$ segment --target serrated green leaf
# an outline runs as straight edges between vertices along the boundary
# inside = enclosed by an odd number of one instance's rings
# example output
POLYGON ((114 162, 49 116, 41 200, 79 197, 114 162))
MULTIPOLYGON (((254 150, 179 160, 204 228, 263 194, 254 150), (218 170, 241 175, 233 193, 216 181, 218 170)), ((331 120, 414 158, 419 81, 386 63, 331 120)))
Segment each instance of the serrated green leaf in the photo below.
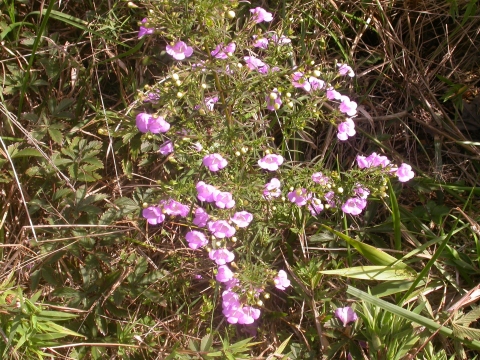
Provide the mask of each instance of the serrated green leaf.
POLYGON ((53 141, 57 144, 60 145, 62 145, 63 141, 63 137, 62 132, 56 129, 49 127, 48 129, 48 133, 53 141))
POLYGON ((453 328, 453 335, 458 338, 461 339, 466 339, 472 341, 476 341, 480 340, 480 329, 471 328, 461 325, 460 326, 457 322, 452 324, 453 328))
POLYGON ((454 321, 454 323, 461 325, 468 326, 473 322, 480 318, 480 306, 479 306, 474 309, 466 314, 464 314, 454 321))
POLYGON ((26 148, 18 151, 14 151, 12 155, 11 153, 11 158, 14 159, 14 158, 27 157, 42 157, 42 155, 37 149, 33 148, 26 148))

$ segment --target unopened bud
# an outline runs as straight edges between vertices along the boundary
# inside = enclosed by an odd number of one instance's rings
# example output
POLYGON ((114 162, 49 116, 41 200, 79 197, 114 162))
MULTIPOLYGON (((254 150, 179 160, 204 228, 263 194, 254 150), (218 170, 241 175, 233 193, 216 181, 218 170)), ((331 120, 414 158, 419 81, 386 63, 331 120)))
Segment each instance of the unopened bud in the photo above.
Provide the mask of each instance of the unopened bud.
POLYGON ((234 11, 232 10, 228 11, 227 14, 228 18, 232 19, 235 18, 235 14, 236 15, 234 11))
POLYGON ((276 100, 278 97, 277 93, 273 92, 271 92, 269 96, 271 100, 276 100))
POLYGON ((181 92, 177 92, 176 96, 178 97, 176 98, 181 98, 185 95, 181 92))

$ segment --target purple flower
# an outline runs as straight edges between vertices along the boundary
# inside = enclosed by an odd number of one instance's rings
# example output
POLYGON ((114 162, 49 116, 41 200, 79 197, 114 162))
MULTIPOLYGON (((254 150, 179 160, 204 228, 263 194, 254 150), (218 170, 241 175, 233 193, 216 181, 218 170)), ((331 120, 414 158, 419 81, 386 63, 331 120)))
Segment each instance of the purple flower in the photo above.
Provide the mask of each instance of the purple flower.
POLYGON ((357 103, 353 101, 350 100, 348 96, 343 95, 340 99, 341 103, 339 107, 339 110, 343 113, 347 114, 348 116, 352 116, 356 115, 357 111, 357 103))
POLYGON ((271 171, 276 171, 280 165, 282 165, 284 160, 282 156, 280 155, 273 154, 269 154, 262 158, 262 159, 258 160, 258 165, 263 169, 271 171))
POLYGON ((208 228, 216 238, 227 238, 232 237, 235 233, 236 231, 234 227, 230 225, 227 221, 223 220, 216 220, 218 221, 211 222, 211 221, 206 224, 208 228))
POLYGON ((334 313, 337 318, 342 322, 344 327, 346 327, 348 323, 356 321, 358 318, 357 314, 355 313, 351 307, 347 306, 342 308, 337 308, 334 313))
POLYGON ((328 191, 324 196, 325 199, 329 207, 334 208, 336 207, 336 197, 334 192, 332 191, 328 191))
POLYGON ((250 9, 250 12, 253 14, 252 19, 255 23, 268 22, 272 21, 274 19, 273 18, 272 14, 268 12, 264 9, 260 7, 256 7, 255 9, 250 9))
POLYGON ((355 129, 355 125, 352 119, 347 117, 346 121, 343 122, 339 124, 337 130, 338 128, 337 138, 342 141, 345 141, 350 137, 354 136, 356 133, 355 129))
POLYGON ((245 56, 244 59, 248 68, 251 70, 256 70, 261 73, 264 74, 268 73, 269 68, 268 65, 259 59, 253 56, 245 56))
POLYGON ((211 250, 209 253, 209 258, 214 261, 215 261, 217 265, 224 265, 233 261, 235 257, 233 253, 226 249, 219 249, 215 250, 211 250))
POLYGON ((228 209, 232 208, 235 204, 235 202, 232 197, 232 194, 228 192, 219 192, 214 196, 215 204, 216 206, 222 209, 228 209))
POLYGON ((193 48, 188 46, 182 41, 178 41, 175 45, 171 46, 172 45, 166 45, 166 50, 167 54, 171 55, 174 59, 178 60, 182 60, 186 58, 191 56, 193 53, 193 48))
POLYGON ((280 188, 281 186, 280 181, 276 178, 272 178, 269 183, 265 184, 264 188, 263 195, 267 200, 273 197, 279 197, 281 194, 280 188))
POLYGON ((234 274, 229 268, 227 265, 220 265, 218 268, 218 272, 216 276, 216 280, 220 282, 226 282, 232 280, 234 276, 234 274))
POLYGON ((287 274, 284 270, 280 270, 278 273, 278 274, 274 279, 274 283, 276 288, 281 290, 285 290, 286 288, 290 286, 290 280, 288 280, 287 275, 287 274))
POLYGON ((316 198, 312 198, 308 206, 308 208, 312 216, 317 216, 324 209, 324 205, 322 203, 320 199, 316 198))
POLYGON ((152 133, 163 133, 167 132, 170 128, 170 124, 164 120, 162 116, 155 118, 151 115, 146 113, 139 113, 136 117, 136 124, 139 131, 146 134, 149 130, 152 133))
POLYGON ((158 102, 160 98, 160 94, 157 92, 149 92, 146 96, 148 97, 142 101, 145 103, 149 103, 149 102, 154 104, 158 103, 158 102))
POLYGON ((339 75, 344 76, 348 74, 350 77, 354 77, 355 75, 355 74, 352 68, 349 66, 348 65, 339 63, 339 64, 336 65, 339 67, 338 71, 339 75))
POLYGON ((156 225, 161 223, 165 220, 165 216, 162 212, 162 208, 155 206, 151 206, 146 208, 142 210, 142 216, 147 219, 147 222, 152 225, 156 225))
POLYGON ((214 202, 216 194, 219 193, 219 189, 218 191, 214 186, 207 184, 203 181, 199 181, 196 185, 197 193, 198 193, 197 198, 201 201, 210 202, 214 202))
POLYGON ((147 17, 146 19, 145 17, 141 22, 142 24, 140 27, 139 29, 138 36, 139 39, 146 35, 154 34, 155 28, 147 28, 143 26, 142 25, 145 25, 148 21, 147 17))
POLYGON ((327 185, 330 179, 321 172, 317 172, 313 174, 312 173, 311 179, 312 177, 312 181, 318 184, 323 185, 327 185))
POLYGON ((358 186, 354 189, 355 195, 362 199, 366 199, 370 193, 370 191, 366 188, 362 187, 361 185, 356 185, 358 186))
POLYGON ((275 33, 274 32, 271 36, 272 41, 276 44, 279 45, 283 45, 291 43, 291 39, 283 35, 282 34, 279 38, 278 35, 275 33))
POLYGON ((208 241, 206 237, 203 233, 198 231, 192 230, 193 231, 189 231, 186 235, 186 239, 190 248, 195 250, 206 245, 207 245, 208 241))
POLYGON ((363 199, 355 197, 356 198, 350 198, 343 204, 341 208, 344 213, 354 215, 359 215, 363 210, 366 207, 367 203, 366 199, 363 199))
POLYGON ((310 193, 309 194, 305 188, 300 188, 302 189, 297 189, 288 193, 287 196, 290 201, 298 206, 302 206, 306 205, 308 200, 312 197, 310 193))
POLYGON ((255 41, 253 45, 254 47, 259 48, 266 49, 268 48, 269 40, 266 38, 265 38, 260 37, 259 39, 257 35, 253 35, 253 38, 255 41))
POLYGON ((384 168, 390 164, 390 160, 385 156, 378 155, 377 153, 373 152, 372 154, 367 157, 366 157, 359 155, 356 157, 358 167, 361 169, 380 166, 384 168))
POLYGON ((218 96, 212 96, 214 97, 209 97, 205 98, 205 106, 206 106, 208 110, 213 111, 214 107, 214 104, 217 103, 219 99, 218 96))
POLYGON ((226 167, 228 163, 226 159, 223 158, 220 154, 216 153, 205 156, 203 159, 203 165, 207 167, 210 171, 215 172, 220 170, 226 167))
POLYGON ((333 88, 331 87, 327 89, 326 93, 327 99, 332 100, 338 100, 340 99, 342 95, 337 91, 333 88))
POLYGON ((171 141, 167 141, 162 145, 160 146, 159 151, 162 155, 167 155, 173 152, 174 149, 173 144, 171 141))
POLYGON ((170 199, 164 204, 163 209, 164 213, 175 216, 175 215, 179 215, 182 217, 186 217, 191 209, 186 205, 184 205, 172 199, 170 199))
POLYGON ((199 227, 205 227, 210 218, 210 217, 203 208, 197 208, 195 211, 194 218, 192 222, 195 225, 199 227))
POLYGON ((413 173, 412 168, 410 165, 403 163, 402 163, 400 167, 396 170, 395 174, 398 178, 400 182, 405 182, 411 179, 415 176, 414 171, 413 173))
POLYGON ((216 47, 211 53, 212 56, 218 59, 227 59, 229 55, 233 54, 234 53, 236 48, 236 44, 232 42, 225 46, 222 43, 216 46, 216 47))
POLYGON ((248 226, 253 219, 253 215, 250 213, 246 211, 239 211, 241 212, 236 212, 233 217, 232 216, 230 220, 234 223, 240 228, 243 228, 248 226))
POLYGON ((311 85, 309 81, 304 77, 304 73, 297 71, 292 74, 292 85, 297 88, 302 88, 306 91, 309 92, 311 89, 311 85))
POLYGON ((270 94, 266 95, 266 97, 267 109, 271 111, 275 111, 279 109, 282 105, 282 101, 279 94, 277 89, 275 88, 270 94))
POLYGON ((308 82, 310 83, 312 91, 313 90, 323 89, 325 87, 325 83, 324 81, 319 79, 315 77, 309 77, 308 82))

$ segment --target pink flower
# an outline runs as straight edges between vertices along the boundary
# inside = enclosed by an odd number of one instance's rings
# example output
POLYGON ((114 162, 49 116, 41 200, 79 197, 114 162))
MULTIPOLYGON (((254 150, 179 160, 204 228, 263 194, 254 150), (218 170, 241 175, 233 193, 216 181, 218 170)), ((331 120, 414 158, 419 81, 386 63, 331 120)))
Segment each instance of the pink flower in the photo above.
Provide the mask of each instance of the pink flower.
POLYGON ((355 75, 355 74, 352 68, 349 66, 348 65, 339 63, 339 64, 336 65, 339 67, 338 71, 339 75, 344 76, 348 74, 350 77, 354 77, 355 75))
POLYGON ((268 65, 259 59, 253 56, 245 56, 244 59, 248 68, 251 70, 256 70, 261 73, 264 74, 268 73, 269 68, 268 65))
POLYGON ((357 103, 353 101, 350 100, 348 96, 341 96, 340 100, 341 102, 339 109, 341 112, 347 114, 348 116, 352 116, 356 115, 357 111, 357 103))
POLYGON ((225 282, 229 281, 234 278, 234 273, 231 271, 227 265, 221 265, 218 267, 218 271, 216 276, 216 280, 220 282, 225 282))
POLYGON ((366 188, 365 188, 360 185, 356 185, 358 186, 354 189, 355 195, 362 199, 367 199, 367 198, 370 193, 370 191, 366 188))
POLYGON ((297 88, 302 88, 306 91, 309 92, 311 89, 311 85, 309 81, 304 77, 304 73, 297 71, 292 74, 292 85, 297 88))
POLYGON ((325 83, 324 81, 319 79, 315 77, 309 77, 308 82, 310 83, 312 91, 313 90, 323 89, 325 87, 325 83))
POLYGON ((215 261, 217 265, 224 265, 233 261, 235 257, 233 253, 226 249, 219 249, 215 250, 211 250, 209 253, 209 258, 214 261, 215 261))
POLYGON ((215 204, 216 206, 222 209, 228 209, 232 208, 235 204, 235 202, 232 197, 232 194, 228 192, 219 192, 214 196, 215 204))
POLYGON ((198 231, 192 230, 193 231, 189 231, 186 235, 186 239, 190 248, 195 250, 206 245, 207 245, 208 241, 206 237, 203 233, 198 231))
POLYGON ((230 225, 227 221, 223 220, 219 220, 212 222, 208 222, 207 226, 209 230, 215 237, 220 239, 223 238, 227 238, 232 237, 235 233, 236 231, 234 227, 230 225))
POLYGON ((215 201, 215 197, 220 191, 215 188, 214 186, 207 184, 203 181, 199 181, 196 185, 197 193, 198 193, 197 198, 201 201, 209 202, 213 202, 215 201))
POLYGON ((281 186, 280 181, 276 178, 272 178, 269 183, 265 184, 264 188, 263 195, 267 200, 273 197, 279 197, 281 194, 280 188, 281 186))
POLYGON ((326 93, 327 99, 332 100, 338 100, 340 99, 342 95, 332 87, 331 87, 327 89, 326 93))
POLYGON ((203 165, 207 167, 210 171, 215 172, 220 170, 226 167, 228 163, 226 159, 223 158, 220 154, 216 153, 205 156, 203 159, 203 165))
POLYGON ((141 21, 142 25, 141 25, 139 29, 138 36, 139 39, 146 35, 154 34, 155 28, 147 28, 143 26, 141 26, 145 24, 149 21, 147 20, 149 19, 145 18, 141 21))
POLYGON ((280 155, 272 154, 268 154, 263 158, 258 161, 258 165, 263 169, 271 171, 276 171, 280 165, 282 165, 284 160, 282 156, 280 155))
POLYGON ((356 314, 352 308, 347 306, 342 308, 337 308, 334 313, 337 318, 342 322, 344 327, 347 326, 348 323, 356 321, 358 318, 357 314, 356 314))
POLYGON ((165 220, 165 216, 162 212, 162 208, 155 206, 151 206, 146 208, 142 210, 142 216, 147 219, 147 222, 152 225, 156 225, 161 223, 165 220))
POLYGON ((327 185, 330 179, 321 172, 317 172, 313 174, 312 173, 311 179, 312 177, 312 181, 318 184, 323 185, 327 185))
POLYGON ((412 168, 410 165, 403 163, 402 163, 400 167, 396 170, 395 174, 398 178, 400 182, 405 182, 411 179, 415 176, 415 174, 412 170, 412 168))
POLYGON ((197 208, 195 211, 194 218, 192 222, 195 225, 199 227, 205 227, 210 218, 210 217, 203 208, 197 208))
POLYGON ((193 53, 193 48, 188 46, 182 41, 178 41, 175 45, 171 46, 172 45, 166 45, 166 50, 167 54, 171 55, 174 59, 178 60, 182 60, 186 58, 191 56, 193 53))
POLYGON ((373 152, 372 154, 367 157, 359 155, 356 157, 358 167, 361 169, 366 168, 381 166, 383 168, 384 168, 390 164, 390 160, 385 156, 378 155, 377 153, 373 152))
POLYGON ((290 280, 288 280, 287 275, 287 274, 284 270, 280 270, 278 273, 278 274, 274 279, 274 283, 276 288, 281 290, 285 290, 286 288, 290 286, 290 280))
POLYGON ((145 133, 149 131, 152 133, 163 133, 167 132, 170 128, 170 124, 164 120, 162 116, 155 118, 151 115, 146 113, 139 113, 136 117, 136 125, 140 132, 145 133))
POLYGON ((291 43, 291 39, 283 35, 282 34, 279 38, 278 35, 275 33, 274 32, 271 36, 272 41, 276 44, 279 45, 283 45, 291 43))
POLYGON ((338 128, 337 138, 342 141, 344 141, 353 136, 356 134, 355 128, 355 124, 351 118, 347 118, 346 121, 343 122, 339 124, 337 130, 338 128))
POLYGON ((185 205, 182 204, 172 199, 170 199, 164 204, 163 208, 163 212, 169 215, 173 215, 174 216, 179 215, 182 217, 186 217, 188 214, 190 210, 189 206, 185 205))
POLYGON ((275 87, 271 93, 266 95, 266 97, 267 109, 271 111, 275 111, 279 109, 282 105, 282 101, 279 94, 277 89, 275 87))
POLYGON ((232 42, 225 46, 222 43, 216 46, 216 47, 211 53, 212 56, 218 59, 227 59, 230 55, 234 53, 236 48, 236 44, 232 42))
POLYGON ((167 141, 167 142, 160 146, 159 151, 162 155, 167 155, 173 152, 174 148, 173 145, 171 141, 167 141))
POLYGON ((336 197, 334 192, 332 191, 328 191, 324 196, 325 199, 327 203, 331 208, 335 208, 336 206, 336 197))
POLYGON ((255 41, 253 45, 254 47, 259 48, 266 49, 268 48, 269 40, 266 38, 258 38, 258 36, 257 35, 253 35, 253 37, 255 41))
POLYGON ((218 102, 219 99, 218 96, 213 96, 215 97, 209 97, 205 98, 205 104, 208 110, 213 111, 214 107, 214 104, 218 102))
POLYGON ((343 204, 341 208, 344 213, 354 215, 359 215, 363 210, 366 207, 367 203, 366 199, 363 199, 355 197, 356 198, 350 198, 343 204))
POLYGON ((322 204, 321 200, 316 198, 312 198, 308 206, 308 208, 312 216, 317 216, 324 209, 324 205, 322 204))
POLYGON ((264 9, 260 7, 256 7, 255 9, 250 9, 250 12, 253 14, 252 19, 255 23, 268 22, 272 21, 274 19, 273 18, 272 14, 268 12, 264 9))
POLYGON ((297 189, 288 193, 287 196, 290 201, 298 206, 303 206, 307 204, 307 201, 311 199, 311 194, 307 192, 308 191, 304 188, 300 188, 302 189, 297 189))
POLYGON ((248 226, 253 219, 253 215, 250 213, 246 211, 239 211, 241 212, 236 212, 233 217, 232 216, 230 220, 234 223, 240 228, 243 228, 248 226))

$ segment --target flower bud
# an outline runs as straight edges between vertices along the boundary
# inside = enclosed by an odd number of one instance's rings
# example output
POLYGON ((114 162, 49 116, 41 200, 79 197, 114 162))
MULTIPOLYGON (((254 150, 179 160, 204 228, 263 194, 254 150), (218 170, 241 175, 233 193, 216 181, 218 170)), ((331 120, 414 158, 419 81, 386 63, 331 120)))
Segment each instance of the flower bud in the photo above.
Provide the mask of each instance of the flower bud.
POLYGON ((287 106, 291 108, 295 107, 294 106, 294 103, 290 101, 290 102, 287 103, 287 106))
POLYGON ((231 19, 235 18, 235 14, 236 15, 234 11, 232 10, 231 10, 227 12, 227 17, 231 19))
POLYGON ((127 4, 128 7, 131 8, 138 8, 138 6, 132 2, 130 0, 127 4))
POLYGON ((269 299, 270 298, 270 294, 268 293, 264 293, 263 296, 265 299, 269 299))
POLYGON ((182 83, 182 81, 180 80, 176 80, 175 84, 178 86, 180 86, 182 83))
POLYGON ((204 90, 205 89, 207 88, 207 85, 204 83, 202 83, 201 86, 204 90))
POLYGON ((275 210, 276 212, 277 208, 276 206, 272 206, 271 208, 274 212, 275 210))
POLYGON ((289 92, 287 92, 286 95, 287 98, 289 98, 293 95, 289 92))
POLYGON ((143 208, 146 208, 150 205, 146 202, 144 202, 142 205, 143 208))
POLYGON ((243 66, 243 64, 239 63, 237 63, 237 67, 240 68, 244 67, 243 66))
POLYGON ((244 154, 248 152, 248 148, 246 147, 242 147, 241 150, 242 153, 244 154))
POLYGON ((271 152, 268 148, 267 150, 266 148, 265 153, 267 155, 271 154, 271 152))
POLYGON ((233 236, 231 239, 231 241, 235 243, 236 241, 237 243, 237 237, 233 236))
POLYGON ((241 154, 239 151, 236 151, 235 154, 235 156, 239 157, 241 154))
POLYGON ((310 60, 310 65, 313 66, 315 65, 315 61, 313 59, 311 62, 310 60))
POLYGON ((258 300, 256 304, 256 305, 260 307, 263 306, 263 301, 262 300, 258 300))
POLYGON ((343 194, 344 189, 342 187, 338 187, 340 188, 337 188, 337 192, 341 194, 342 192, 343 194))
POLYGON ((321 73, 319 70, 314 70, 313 73, 315 77, 320 77, 321 73))
POLYGON ((203 109, 199 109, 199 114, 201 115, 205 115, 206 113, 207 112, 203 109))
POLYGON ((174 73, 172 76, 173 79, 175 80, 179 80, 179 78, 178 74, 174 73))
POLYGON ((181 98, 185 95, 181 92, 177 92, 176 96, 178 97, 176 98, 181 98))
POLYGON ((271 92, 269 96, 271 100, 276 100, 278 97, 277 93, 273 92, 271 92))

